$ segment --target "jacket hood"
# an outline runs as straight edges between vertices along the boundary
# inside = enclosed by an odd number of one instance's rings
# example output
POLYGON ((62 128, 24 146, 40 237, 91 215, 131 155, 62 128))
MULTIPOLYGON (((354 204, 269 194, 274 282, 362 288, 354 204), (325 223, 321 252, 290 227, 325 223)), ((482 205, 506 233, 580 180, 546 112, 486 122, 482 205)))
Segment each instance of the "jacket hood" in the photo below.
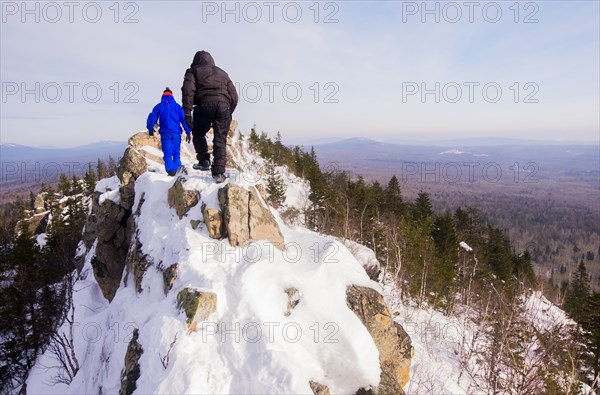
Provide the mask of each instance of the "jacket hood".
POLYGON ((213 58, 209 52, 203 51, 198 51, 195 55, 192 62, 191 67, 204 66, 215 66, 215 63, 213 58))
POLYGON ((161 101, 162 103, 171 102, 171 103, 176 102, 174 96, 171 94, 163 94, 161 98, 161 101))

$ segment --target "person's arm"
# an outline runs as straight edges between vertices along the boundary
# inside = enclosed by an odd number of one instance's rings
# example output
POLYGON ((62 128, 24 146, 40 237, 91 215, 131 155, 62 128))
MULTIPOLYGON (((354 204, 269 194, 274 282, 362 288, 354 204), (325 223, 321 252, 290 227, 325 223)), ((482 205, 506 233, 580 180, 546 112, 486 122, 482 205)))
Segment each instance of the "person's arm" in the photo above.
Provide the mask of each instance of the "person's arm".
POLYGON ((187 134, 189 135, 191 133, 191 129, 187 123, 183 108, 180 107, 179 114, 179 121, 186 133, 187 134))
POLYGON ((192 69, 188 69, 185 74, 182 89, 182 104, 185 116, 191 116, 194 104, 194 99, 196 91, 196 83, 194 74, 192 69))
POLYGON ((230 97, 230 110, 232 114, 237 106, 238 102, 238 95, 235 87, 231 80, 229 80, 227 85, 228 93, 230 97))
POLYGON ((147 129, 151 135, 154 133, 154 129, 158 119, 159 113, 159 104, 157 104, 149 115, 147 119, 147 123, 146 125, 147 129))

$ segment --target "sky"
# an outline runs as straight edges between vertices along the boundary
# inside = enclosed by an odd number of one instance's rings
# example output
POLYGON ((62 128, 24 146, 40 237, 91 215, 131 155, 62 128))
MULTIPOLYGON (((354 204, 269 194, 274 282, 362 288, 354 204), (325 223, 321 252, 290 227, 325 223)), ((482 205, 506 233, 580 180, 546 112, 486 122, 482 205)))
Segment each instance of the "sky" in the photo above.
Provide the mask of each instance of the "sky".
POLYGON ((306 143, 330 138, 365 137, 383 141, 491 137, 599 142, 600 138, 600 14, 598 1, 471 2, 351 1, 232 2, 192 1, 71 2, 1 1, 0 76, 2 87, 0 114, 0 142, 39 146, 75 146, 103 140, 124 141, 135 132, 145 129, 145 119, 168 85, 180 102, 183 76, 197 50, 208 50, 236 84, 241 100, 234 114, 243 133, 253 126, 272 135, 280 131, 286 143, 306 143))

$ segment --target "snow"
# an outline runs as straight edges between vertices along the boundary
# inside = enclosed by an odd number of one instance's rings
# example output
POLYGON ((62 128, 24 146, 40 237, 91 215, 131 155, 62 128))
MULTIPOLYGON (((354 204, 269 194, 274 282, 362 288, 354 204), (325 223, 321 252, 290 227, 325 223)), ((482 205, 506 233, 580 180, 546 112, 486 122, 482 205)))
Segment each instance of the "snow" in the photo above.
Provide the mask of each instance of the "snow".
POLYGON ((459 244, 460 247, 464 249, 464 250, 468 252, 472 252, 473 251, 472 247, 469 246, 466 242, 462 241, 459 244))
POLYGON ((120 181, 117 175, 99 180, 96 185, 95 191, 101 193, 97 202, 101 205, 106 199, 108 199, 118 204, 120 201, 120 195, 119 191, 120 185, 120 181))
POLYGON ((43 233, 36 235, 36 242, 39 247, 42 248, 47 244, 47 235, 46 233, 43 233))
POLYGON ((95 187, 95 191, 100 193, 104 193, 108 191, 112 191, 117 190, 120 188, 120 181, 116 175, 114 176, 102 179, 97 182, 95 187))
MULTIPOLYGON (((121 285, 111 303, 104 299, 91 269, 95 246, 89 251, 79 250, 86 257, 82 275, 75 284, 75 349, 81 368, 70 386, 49 384, 57 369, 46 369, 54 364, 48 351, 40 356, 28 379, 28 393, 118 393, 124 358, 133 328, 139 328, 139 341, 144 351, 140 359, 141 376, 137 381, 137 393, 310 393, 309 380, 329 386, 332 393, 351 393, 362 387, 378 384, 380 375, 379 353, 370 334, 355 314, 346 306, 346 286, 353 284, 375 288, 381 292, 381 286, 369 279, 361 264, 344 244, 334 238, 321 235, 300 227, 287 227, 276 210, 272 209, 287 244, 282 252, 268 242, 256 241, 241 247, 232 247, 227 240, 212 240, 203 225, 196 230, 191 227, 190 220, 202 220, 201 204, 218 207, 217 194, 220 186, 204 173, 192 170, 190 162, 185 162, 188 172, 184 188, 200 190, 201 201, 180 220, 167 203, 167 192, 176 180, 160 172, 146 172, 136 180, 133 212, 140 211, 136 221, 143 254, 147 255, 151 263, 142 280, 142 292, 137 294, 132 278, 124 273, 121 285), (176 294, 186 287, 194 287, 217 294, 217 308, 197 333, 187 333, 184 314, 176 309, 176 294), (180 264, 172 291, 165 296, 161 269, 176 263, 180 264), (286 316, 288 299, 285 288, 296 287, 300 294, 300 303, 286 316), (177 335, 166 370, 160 361, 167 351, 177 335)), ((308 192, 304 182, 288 182, 288 205, 300 206, 308 192)), ((247 189, 261 182, 235 170, 228 170, 231 178, 247 189)), ((116 183, 107 179, 100 182, 100 191, 105 199, 115 199, 116 183)), ((243 151, 238 158, 247 164, 258 159, 251 154, 243 151)), ((366 251, 359 248, 359 260, 374 258, 366 251)))
POLYGON ((380 269, 380 264, 373 250, 369 248, 351 240, 346 239, 343 242, 346 247, 351 251, 354 256, 362 265, 365 269, 370 268, 375 268, 380 269))

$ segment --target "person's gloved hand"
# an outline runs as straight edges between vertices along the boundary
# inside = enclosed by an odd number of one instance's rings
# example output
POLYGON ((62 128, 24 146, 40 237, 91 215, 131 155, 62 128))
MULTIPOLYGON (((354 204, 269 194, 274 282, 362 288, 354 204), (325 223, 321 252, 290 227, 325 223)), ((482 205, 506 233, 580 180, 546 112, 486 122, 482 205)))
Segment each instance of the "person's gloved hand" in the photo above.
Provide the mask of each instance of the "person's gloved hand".
POLYGON ((154 130, 149 130, 148 132, 150 137, 154 136, 154 130))
POLYGON ((193 127, 193 120, 191 115, 187 115, 186 117, 185 115, 185 121, 189 129, 192 129, 193 127))
POLYGON ((190 143, 191 141, 191 133, 187 133, 186 136, 186 140, 185 138, 186 143, 190 143))

